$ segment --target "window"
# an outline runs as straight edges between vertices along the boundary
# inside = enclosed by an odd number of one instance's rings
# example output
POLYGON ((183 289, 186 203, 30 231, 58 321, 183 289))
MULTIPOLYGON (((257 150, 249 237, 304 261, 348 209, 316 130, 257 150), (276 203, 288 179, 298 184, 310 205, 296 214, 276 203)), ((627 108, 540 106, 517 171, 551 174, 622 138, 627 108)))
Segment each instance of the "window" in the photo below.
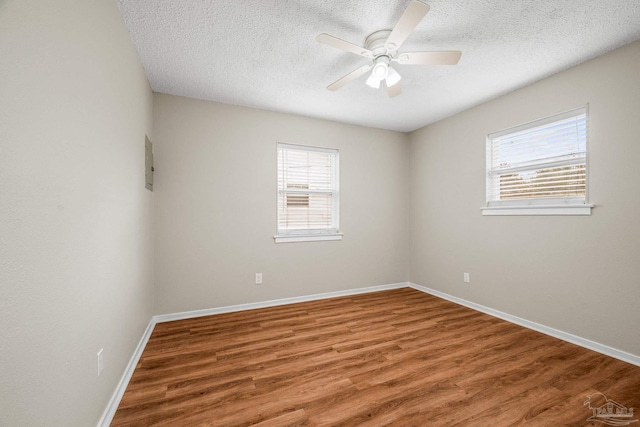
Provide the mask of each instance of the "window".
POLYGON ((277 232, 275 239, 276 243, 324 240, 339 240, 343 237, 339 232, 339 150, 286 144, 279 143, 277 150, 278 161, 277 232))
POLYGON ((487 140, 487 176, 486 181, 487 207, 483 208, 483 215, 589 215, 592 205, 587 204, 587 106, 488 135, 487 140))

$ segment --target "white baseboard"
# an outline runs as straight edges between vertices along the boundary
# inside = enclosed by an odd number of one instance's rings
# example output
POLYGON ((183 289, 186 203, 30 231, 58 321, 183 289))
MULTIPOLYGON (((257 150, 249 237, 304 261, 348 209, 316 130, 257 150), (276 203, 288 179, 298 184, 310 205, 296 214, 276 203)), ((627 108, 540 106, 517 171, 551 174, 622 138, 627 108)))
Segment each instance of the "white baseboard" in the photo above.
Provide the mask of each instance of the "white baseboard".
POLYGON ((248 310, 271 307, 290 304, 353 295, 407 287, 410 285, 406 282, 400 283, 376 286, 339 291, 295 297, 286 298, 261 302, 243 304, 191 311, 160 315, 153 316, 153 319, 156 323, 193 318, 197 317, 248 310))
POLYGON ((640 367, 640 356, 625 352, 621 350, 596 342, 559 330, 534 322, 506 313, 475 303, 426 287, 409 282, 407 285, 412 288, 470 308, 510 322, 545 334, 603 354, 635 365, 640 367))
POLYGON ((110 426, 112 420, 137 365, 139 360, 155 326, 155 322, 152 317, 125 369, 125 371, 118 384, 110 400, 97 425, 99 427, 106 427, 110 426))

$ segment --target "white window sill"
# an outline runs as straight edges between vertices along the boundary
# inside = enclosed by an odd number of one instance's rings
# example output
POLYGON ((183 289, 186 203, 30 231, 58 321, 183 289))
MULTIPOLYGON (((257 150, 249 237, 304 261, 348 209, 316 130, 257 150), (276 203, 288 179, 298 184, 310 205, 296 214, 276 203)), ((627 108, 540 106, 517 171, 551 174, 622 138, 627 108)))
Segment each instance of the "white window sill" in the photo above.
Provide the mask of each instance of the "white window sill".
POLYGON ((275 243, 304 242, 319 241, 323 241, 342 240, 343 234, 341 233, 334 234, 320 234, 298 235, 278 235, 274 236, 275 243))
POLYGON ((503 206, 485 207, 481 208, 483 216, 494 216, 517 215, 591 215, 591 209, 595 206, 592 204, 583 204, 581 205, 542 205, 534 206, 530 205, 526 206, 503 206))

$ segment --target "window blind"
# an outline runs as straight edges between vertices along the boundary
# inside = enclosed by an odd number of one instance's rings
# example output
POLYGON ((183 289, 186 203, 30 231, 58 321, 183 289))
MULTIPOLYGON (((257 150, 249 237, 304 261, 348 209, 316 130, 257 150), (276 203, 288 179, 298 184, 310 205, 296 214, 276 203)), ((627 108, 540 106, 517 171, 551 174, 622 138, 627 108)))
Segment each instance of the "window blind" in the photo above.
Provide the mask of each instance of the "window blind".
POLYGON ((558 204, 584 204, 586 199, 587 118, 586 107, 489 135, 487 141, 487 200, 488 206, 549 203, 558 204))
POLYGON ((278 143, 278 234, 303 234, 338 233, 338 150, 310 147, 278 143))

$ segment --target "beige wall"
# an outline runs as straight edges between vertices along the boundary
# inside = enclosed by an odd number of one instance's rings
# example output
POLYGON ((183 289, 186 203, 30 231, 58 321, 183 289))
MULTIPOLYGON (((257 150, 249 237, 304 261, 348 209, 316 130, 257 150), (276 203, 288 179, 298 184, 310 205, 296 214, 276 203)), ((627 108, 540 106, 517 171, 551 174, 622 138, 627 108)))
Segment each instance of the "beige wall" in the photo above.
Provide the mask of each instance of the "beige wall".
POLYGON ((418 131, 410 135, 410 281, 638 355, 640 350, 640 223, 637 216, 640 211, 640 167, 640 41, 418 131), (483 217, 480 211, 485 202, 485 137, 489 133, 580 106, 589 103, 589 200, 597 206, 588 217, 571 216, 483 217), (471 284, 463 283, 463 272, 470 272, 471 284))
POLYGON ((91 426, 97 423, 152 314, 152 194, 144 189, 144 135, 150 131, 152 99, 149 87, 114 0, 62 0, 51 2, 32 0, 2 0, 0 4, 0 426, 91 426), (97 379, 96 352, 104 347, 105 372, 97 379))
POLYGON ((407 281, 406 221, 407 173, 407 136, 403 134, 164 95, 154 94, 154 131, 156 148, 155 204, 156 262, 156 313, 171 313, 407 281), (345 238, 341 241, 292 243, 274 243, 276 223, 276 142, 335 148, 340 149, 341 227, 345 238), (257 286, 254 282, 256 272, 263 272, 264 284, 257 286))

